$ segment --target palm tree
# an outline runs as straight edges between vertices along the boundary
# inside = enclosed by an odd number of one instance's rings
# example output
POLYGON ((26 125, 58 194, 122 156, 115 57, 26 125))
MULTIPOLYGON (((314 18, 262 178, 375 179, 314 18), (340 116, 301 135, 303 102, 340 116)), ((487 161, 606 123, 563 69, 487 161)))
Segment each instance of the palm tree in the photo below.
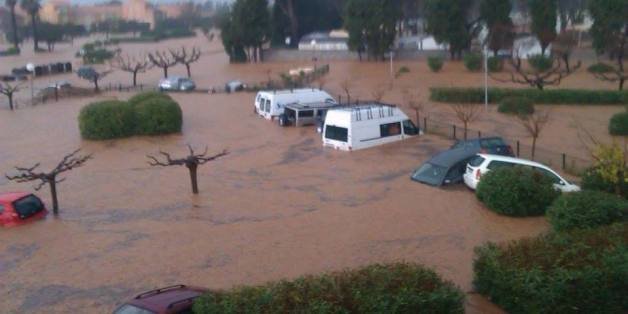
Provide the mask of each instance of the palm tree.
POLYGON ((19 49, 18 42, 18 35, 16 17, 15 11, 15 7, 17 3, 17 0, 5 0, 5 5, 9 8, 11 15, 11 19, 13 35, 13 40, 14 46, 16 50, 19 49))
POLYGON ((34 45, 34 52, 39 50, 38 44, 37 27, 37 21, 38 13, 41 8, 41 4, 40 4, 39 0, 21 0, 20 7, 30 14, 33 35, 34 45))

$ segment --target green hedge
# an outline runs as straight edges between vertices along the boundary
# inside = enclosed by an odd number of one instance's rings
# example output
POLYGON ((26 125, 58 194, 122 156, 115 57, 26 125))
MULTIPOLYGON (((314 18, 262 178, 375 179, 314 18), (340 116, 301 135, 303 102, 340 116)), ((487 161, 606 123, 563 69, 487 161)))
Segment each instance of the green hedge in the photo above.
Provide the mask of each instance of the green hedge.
POLYGON ((480 71, 482 68, 482 64, 483 58, 480 54, 474 53, 465 54, 465 55, 463 59, 464 64, 467 69, 468 70, 474 72, 480 71))
POLYGON ((120 101, 102 101, 89 104, 81 109, 79 116, 79 127, 81 135, 84 139, 98 140, 102 140, 128 137, 134 135, 135 131, 135 123, 136 119, 134 110, 127 103, 120 101))
POLYGON ((611 135, 626 136, 628 135, 628 112, 623 112, 615 114, 611 118, 609 124, 609 132, 611 135))
POLYGON ((432 72, 438 72, 442 69, 444 62, 444 61, 442 57, 428 57, 427 62, 428 60, 428 65, 432 72))
MULTIPOLYGON (((594 90, 547 89, 549 90, 527 89, 489 88, 489 102, 494 103, 500 103, 504 98, 513 97, 525 97, 537 104, 548 104, 605 105, 628 104, 628 91, 594 90)), ((484 103, 485 92, 483 88, 439 88, 430 88, 431 94, 430 99, 437 102, 454 103, 484 103)))
MULTIPOLYGON (((611 182, 606 181, 599 173, 595 167, 588 169, 584 171, 581 177, 582 180, 581 185, 584 190, 592 190, 601 191, 609 193, 616 193, 616 189, 615 185, 611 182)), ((623 185, 620 192, 624 197, 628 197, 628 185, 623 185)))
POLYGON ((374 265, 355 270, 344 271, 315 276, 305 276, 292 281, 282 281, 255 287, 242 287, 224 292, 210 292, 195 301, 193 309, 195 313, 349 313, 464 313, 464 294, 450 282, 443 281, 435 272, 418 265, 397 263, 386 265, 374 265))
POLYGON ((489 57, 488 61, 487 62, 488 70, 491 72, 498 72, 502 71, 503 67, 503 61, 501 58, 492 56, 494 57, 489 57))
POLYGON ((476 194, 478 199, 484 203, 489 209, 500 214, 511 216, 534 216, 543 215, 547 209, 560 194, 554 187, 551 179, 538 171, 522 167, 500 167, 489 172, 482 177, 477 187, 476 194))
POLYGON ((510 97, 502 100, 498 107, 498 112, 508 114, 526 115, 534 113, 535 109, 533 103, 528 98, 522 97, 510 97))
POLYGON ((84 107, 79 114, 79 126, 82 137, 86 139, 100 140, 129 137, 135 135, 157 135, 181 132, 182 122, 182 112, 180 107, 170 96, 154 92, 136 94, 128 102, 116 101, 109 101, 92 103, 84 107))
POLYGON ((628 201, 618 196, 604 192, 598 191, 581 191, 562 195, 551 205, 547 212, 547 215, 554 230, 559 231, 564 231, 574 229, 588 229, 595 228, 600 226, 628 220, 628 201))
POLYGON ((474 286, 478 292, 488 297, 507 312, 514 313, 626 313, 628 309, 628 240, 628 224, 624 223, 593 229, 551 234, 529 239, 525 239, 501 245, 490 243, 475 249, 476 257, 474 263, 474 286))

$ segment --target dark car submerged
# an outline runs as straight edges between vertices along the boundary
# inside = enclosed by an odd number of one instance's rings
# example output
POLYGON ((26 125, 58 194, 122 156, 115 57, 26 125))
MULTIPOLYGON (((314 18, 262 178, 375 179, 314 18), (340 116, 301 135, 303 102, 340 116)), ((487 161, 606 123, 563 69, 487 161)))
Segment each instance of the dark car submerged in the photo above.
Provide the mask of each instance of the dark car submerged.
POLYGON ((451 149, 439 153, 426 162, 413 172, 411 176, 412 180, 434 186, 440 186, 450 184, 458 183, 462 182, 464 172, 465 172, 467 163, 477 154, 477 150, 463 147, 461 148, 451 149))

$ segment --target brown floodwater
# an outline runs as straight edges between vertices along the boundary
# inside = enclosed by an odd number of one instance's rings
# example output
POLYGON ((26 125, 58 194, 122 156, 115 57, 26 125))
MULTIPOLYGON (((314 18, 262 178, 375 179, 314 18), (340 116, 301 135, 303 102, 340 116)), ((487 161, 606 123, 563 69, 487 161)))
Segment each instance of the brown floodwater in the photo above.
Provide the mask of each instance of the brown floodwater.
MULTIPOLYGON (((347 153, 323 148, 320 137, 313 128, 281 128, 252 114, 253 94, 175 94, 183 110, 183 134, 159 137, 143 137, 99 142, 81 140, 76 120, 80 108, 95 98, 78 98, 34 106, 23 106, 13 112, 0 108, 0 173, 10 172, 15 165, 28 166, 40 161, 45 169, 54 166, 63 155, 79 147, 95 159, 66 174, 67 180, 59 185, 61 215, 23 226, 0 230, 0 307, 3 313, 107 313, 127 297, 143 290, 180 283, 216 288, 226 288, 382 262, 405 261, 423 263, 468 292, 467 311, 473 313, 501 312, 485 299, 471 292, 473 248, 488 241, 503 241, 536 235, 547 230, 545 218, 507 218, 488 211, 462 186, 440 189, 412 182, 409 173, 436 152, 452 145, 449 140, 429 135, 371 149, 347 153), (228 148, 230 155, 199 168, 200 195, 192 195, 186 168, 150 168, 145 156, 163 150, 178 154, 186 153, 186 143, 215 153, 228 148)), ((541 143, 577 154, 583 152, 573 132, 577 120, 602 136, 609 115, 622 109, 614 107, 578 108, 565 106, 553 109, 557 114, 541 143)), ((199 86, 219 86, 231 78, 257 83, 299 64, 277 63, 253 65, 229 65, 224 54, 207 54, 193 68, 193 76, 199 86)), ((442 85, 479 85, 480 74, 463 72, 461 64, 448 64, 442 73, 431 74, 423 62, 404 62, 412 71, 396 80, 383 100, 400 103, 403 89, 417 91, 426 100, 428 87, 442 85)), ((371 90, 388 83, 388 65, 377 63, 333 62, 326 85, 333 94, 341 94, 340 81, 351 79, 355 97, 368 98, 371 90)), ((0 59, 0 72, 35 58, 43 63, 63 58, 70 59, 79 45, 59 44, 56 53, 0 59)), ((174 40, 151 45, 123 44, 123 52, 137 53, 143 50, 196 44, 206 51, 220 50, 220 44, 202 38, 174 40)), ((492 110, 477 123, 477 127, 519 135, 523 132, 492 110)), ((32 184, 8 182, 0 176, 0 192, 20 190, 32 191, 32 184)), ((449 117, 449 109, 443 104, 428 104, 428 112, 435 117, 449 117)), ((69 74, 52 79, 37 79, 35 85, 44 86, 51 80, 70 80, 77 85, 89 86, 69 74)), ((144 84, 155 84, 162 72, 155 68, 139 78, 144 84)), ((129 81, 130 75, 116 71, 104 80, 105 84, 129 81)), ((592 79, 584 83, 572 77, 564 83, 573 87, 602 85, 592 79)), ((96 98, 126 98, 129 93, 107 93, 96 98)), ((50 205, 48 190, 37 192, 50 205)), ((184 67, 175 67, 172 74, 184 74, 184 67)), ((28 98, 28 91, 23 91, 20 99, 28 98)))

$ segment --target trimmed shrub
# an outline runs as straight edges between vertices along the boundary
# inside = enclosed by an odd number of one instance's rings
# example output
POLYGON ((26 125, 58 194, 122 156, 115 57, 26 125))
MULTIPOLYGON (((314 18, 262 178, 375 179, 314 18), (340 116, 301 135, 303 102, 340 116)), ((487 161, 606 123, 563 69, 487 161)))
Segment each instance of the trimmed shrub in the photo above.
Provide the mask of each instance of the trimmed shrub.
POLYGON ((480 71, 482 67, 482 63, 483 59, 481 55, 476 53, 468 53, 470 54, 465 54, 463 61, 465 66, 468 70, 473 72, 480 71))
POLYGON ((554 187, 552 179, 538 171, 522 167, 501 167, 491 171, 483 176, 477 187, 476 194, 477 198, 481 201, 491 210, 500 214, 511 216, 534 216, 543 215, 547 209, 560 194, 554 187))
POLYGON ((498 57, 489 57, 487 64, 489 72, 498 72, 502 71, 503 67, 503 60, 498 57))
POLYGON ((210 292, 194 301, 193 313, 342 313, 464 313, 464 294, 450 282, 443 281, 435 272, 418 265, 397 263, 386 265, 374 265, 355 270, 350 270, 315 276, 306 276, 290 281, 282 281, 255 287, 241 287, 226 291, 210 292))
POLYGON ((128 102, 133 105, 138 104, 149 99, 161 99, 173 101, 173 100, 169 94, 153 91, 149 92, 145 92, 136 94, 129 99, 128 102))
POLYGON ((606 64, 608 63, 599 62, 588 67, 587 70, 591 73, 608 73, 614 71, 615 71, 615 69, 612 65, 606 64))
MULTIPOLYGON (((584 190, 592 190, 605 192, 610 193, 615 193, 615 184, 607 181, 601 176, 596 168, 592 167, 584 171, 581 178, 582 180, 581 185, 584 190)), ((628 197, 628 185, 623 185, 622 188, 621 193, 624 197, 628 197)))
POLYGON ((82 108, 79 115, 79 127, 81 135, 84 139, 98 140, 102 140, 128 137, 134 135, 136 118, 133 109, 127 103, 119 101, 103 101, 90 104, 82 108))
POLYGON ((611 118, 609 124, 609 133, 612 135, 624 136, 628 135, 628 112, 623 112, 615 114, 611 118))
POLYGON ((547 215, 554 230, 559 231, 564 231, 574 229, 589 229, 624 221, 628 220, 628 201, 615 195, 604 192, 596 191, 582 191, 561 195, 552 205, 548 210, 547 215))
POLYGON ((509 114, 526 115, 534 113, 535 109, 533 103, 528 98, 520 97, 510 97, 502 100, 497 110, 501 113, 509 114))
POLYGON ((151 97, 140 102, 131 104, 135 112, 137 120, 136 129, 136 134, 141 135, 157 135, 173 133, 177 133, 181 131, 182 123, 182 112, 180 106, 174 101, 170 99, 165 99, 161 97, 151 97))
POLYGON ((428 60, 428 65, 432 72, 438 72, 442 69, 444 62, 444 61, 442 57, 428 57, 427 62, 428 60))
POLYGON ((538 55, 529 56, 528 59, 528 64, 534 69, 539 72, 543 72, 547 71, 552 67, 553 63, 553 61, 551 57, 544 56, 540 54, 536 54, 538 55))
POLYGON ((564 233, 553 233, 535 238, 524 239, 500 245, 489 243, 475 250, 476 257, 474 261, 474 285, 477 291, 510 313, 625 313, 628 309, 628 246, 628 224, 624 223, 587 230, 576 230, 564 233))
MULTIPOLYGON (((536 104, 563 104, 578 105, 582 104, 591 105, 607 105, 628 104, 628 91, 598 90, 581 90, 559 89, 540 90, 536 89, 528 89, 489 88, 489 102, 494 103, 498 103, 505 98, 512 97, 526 97, 536 104)), ((484 103, 484 88, 448 88, 430 88, 431 95, 430 98, 432 101, 449 103, 484 103)))

